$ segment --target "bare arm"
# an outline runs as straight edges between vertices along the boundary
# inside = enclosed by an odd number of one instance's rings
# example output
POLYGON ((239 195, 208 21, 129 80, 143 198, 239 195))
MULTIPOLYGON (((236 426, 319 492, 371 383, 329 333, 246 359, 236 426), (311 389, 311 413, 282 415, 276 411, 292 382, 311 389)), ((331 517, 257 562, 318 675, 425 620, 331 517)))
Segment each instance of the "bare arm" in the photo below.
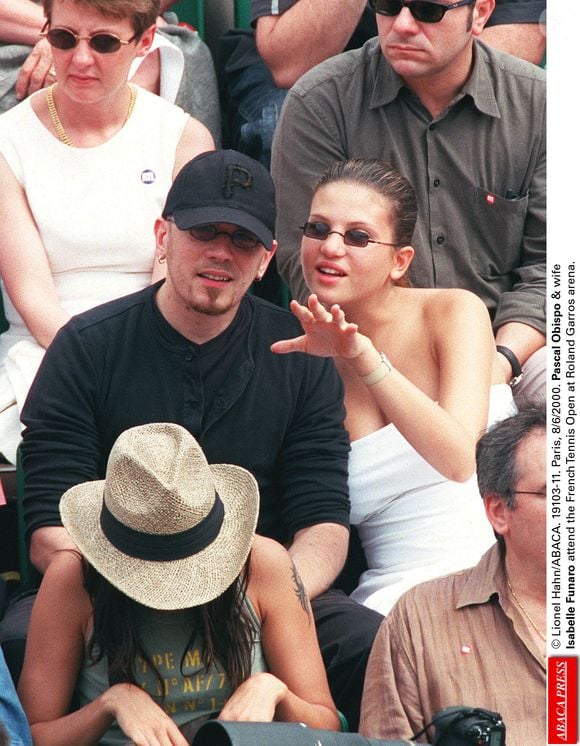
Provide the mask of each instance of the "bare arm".
POLYGON ((0 41, 7 43, 21 44, 33 46, 39 40, 39 34, 45 19, 42 6, 30 0, 0 0, 0 41))
POLYGON ((87 593, 82 586, 81 566, 77 555, 70 553, 61 553, 45 576, 34 604, 27 639, 25 658, 19 684, 19 695, 25 712, 30 723, 35 744, 48 744, 69 743, 87 744, 96 743, 112 722, 112 718, 92 707, 88 710, 83 709, 82 728, 75 727, 80 719, 78 715, 71 723, 65 722, 83 656, 84 634, 89 620, 91 609, 87 593))
POLYGON ((63 549, 75 549, 74 544, 65 528, 61 526, 46 526, 35 530, 31 537, 30 550, 30 558, 31 562, 40 573, 44 574, 59 551, 63 549))
POLYGON ((174 178, 183 166, 193 158, 201 153, 215 149, 215 144, 209 130, 200 122, 194 118, 190 117, 184 129, 177 146, 173 174, 174 178))
POLYGON ((281 15, 260 17, 257 22, 256 39, 258 50, 271 72, 277 86, 281 88, 290 88, 300 76, 322 61, 343 51, 359 20, 366 4, 366 0, 300 0, 281 15))
POLYGON ((546 48, 546 29, 545 24, 523 23, 496 25, 484 28, 479 38, 486 43, 491 46, 538 65, 542 62, 546 48))
MULTIPOLYGON (((472 293, 453 291, 452 299, 439 295, 440 302, 431 314, 438 317, 439 333, 427 326, 425 333, 433 337, 440 370, 438 400, 434 401, 395 368, 368 389, 388 421, 392 422, 419 454, 444 476, 455 481, 465 481, 473 474, 475 467, 475 441, 486 423, 493 354, 493 343, 489 318, 483 304, 472 293)), ((293 301, 290 307, 302 324, 305 332, 303 337, 276 343, 271 347, 274 352, 300 351, 339 358, 351 366, 357 376, 364 376, 377 369, 381 362, 379 352, 369 338, 359 333, 357 325, 348 323, 341 308, 335 304, 328 312, 312 294, 306 308, 293 301)))
POLYGON ((297 568, 309 599, 313 599, 328 589, 343 568, 347 556, 349 536, 348 529, 344 526, 332 523, 321 523, 300 530, 296 533, 292 542, 288 549, 290 555, 297 568))
POLYGON ((60 327, 68 320, 69 316, 60 306, 45 249, 35 224, 24 192, 4 158, 0 155, 0 222, 3 228, 0 240, 0 272, 11 300, 23 319, 30 332, 41 346, 47 347, 60 327), (42 297, 42 303, 37 302, 42 297))
POLYGON ((34 604, 28 636, 24 663, 19 686, 19 694, 31 728, 35 746, 91 746, 96 745, 115 719, 133 743, 163 743, 172 746, 187 746, 187 742, 172 721, 150 697, 138 687, 127 684, 116 684, 81 709, 69 713, 72 696, 84 654, 84 639, 92 611, 88 595, 84 589, 80 561, 77 553, 59 553, 46 574, 34 604))
POLYGON ((328 687, 309 602, 297 571, 286 550, 276 542, 257 536, 252 550, 248 593, 261 619, 262 646, 270 673, 254 674, 242 684, 226 704, 220 715, 221 719, 230 720, 303 722, 313 728, 338 729, 338 718, 328 687))

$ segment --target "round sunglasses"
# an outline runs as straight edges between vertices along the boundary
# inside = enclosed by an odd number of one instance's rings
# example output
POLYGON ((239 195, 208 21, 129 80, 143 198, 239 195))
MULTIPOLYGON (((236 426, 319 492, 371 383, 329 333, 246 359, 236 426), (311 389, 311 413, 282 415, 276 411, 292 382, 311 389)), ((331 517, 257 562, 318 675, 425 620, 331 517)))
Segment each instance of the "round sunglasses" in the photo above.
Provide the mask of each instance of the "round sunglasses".
POLYGON ((364 230, 350 229, 343 233, 333 230, 324 222, 307 222, 300 227, 305 237, 321 241, 326 240, 330 234, 336 234, 341 236, 345 245, 361 248, 367 247, 369 243, 385 245, 393 247, 398 246, 395 244, 371 239, 364 230))
POLYGON ((394 17, 398 15, 404 7, 408 8, 414 19, 424 23, 437 23, 442 20, 447 11, 455 9, 464 6, 473 4, 474 0, 462 0, 447 5, 426 0, 369 0, 371 6, 376 13, 387 16, 394 17))
POLYGON ((189 234, 196 240, 207 242, 215 240, 219 235, 223 235, 227 236, 235 247, 244 250, 249 250, 253 249, 261 243, 255 234, 243 229, 237 229, 230 233, 226 231, 218 230, 215 224, 202 224, 204 225, 194 226, 188 229, 189 234))
POLYGON ((40 35, 46 38, 49 43, 54 47, 60 50, 67 51, 76 47, 81 40, 87 41, 91 49, 100 54, 110 54, 118 51, 122 45, 129 45, 137 38, 138 34, 134 34, 129 40, 125 41, 110 33, 98 32, 89 36, 79 36, 67 28, 54 27, 45 32, 43 31, 40 35))

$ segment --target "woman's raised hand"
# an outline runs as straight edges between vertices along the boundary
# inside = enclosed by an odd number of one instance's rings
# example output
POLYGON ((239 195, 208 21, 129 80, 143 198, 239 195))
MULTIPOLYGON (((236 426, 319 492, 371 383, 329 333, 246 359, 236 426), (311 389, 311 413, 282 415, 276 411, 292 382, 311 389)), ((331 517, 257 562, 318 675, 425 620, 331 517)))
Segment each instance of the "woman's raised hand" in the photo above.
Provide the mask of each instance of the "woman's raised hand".
POLYGON ((293 300, 290 305, 290 309, 300 322, 304 331, 303 335, 292 339, 275 342, 271 347, 272 352, 283 354, 293 352, 303 352, 316 356, 348 359, 358 356, 363 350, 365 337, 359 333, 357 325, 346 321, 344 312, 337 303, 328 310, 321 304, 315 294, 310 294, 306 307, 293 300))
POLYGON ((135 746, 188 746, 188 742, 172 720, 153 700, 146 692, 139 687, 129 683, 121 683, 111 687, 104 695, 109 711, 115 718, 120 728, 135 746))

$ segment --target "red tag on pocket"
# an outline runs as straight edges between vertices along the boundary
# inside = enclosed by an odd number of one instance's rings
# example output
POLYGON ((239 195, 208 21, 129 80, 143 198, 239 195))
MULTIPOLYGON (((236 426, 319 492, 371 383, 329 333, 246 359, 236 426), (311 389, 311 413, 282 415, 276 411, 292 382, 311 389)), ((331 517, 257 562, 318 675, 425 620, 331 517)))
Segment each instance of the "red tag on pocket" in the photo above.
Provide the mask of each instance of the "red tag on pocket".
POLYGON ((495 202, 495 196, 492 194, 488 193, 486 196, 486 200, 488 204, 493 205, 495 202))

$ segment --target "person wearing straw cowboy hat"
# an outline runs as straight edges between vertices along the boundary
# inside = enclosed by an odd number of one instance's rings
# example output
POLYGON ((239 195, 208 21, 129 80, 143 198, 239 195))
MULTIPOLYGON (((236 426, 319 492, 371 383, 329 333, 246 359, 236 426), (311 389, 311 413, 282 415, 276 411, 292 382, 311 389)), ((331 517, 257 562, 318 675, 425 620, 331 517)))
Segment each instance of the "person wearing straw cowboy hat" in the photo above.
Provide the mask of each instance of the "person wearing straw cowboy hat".
POLYGON ((27 400, 23 415, 22 461, 26 477, 24 503, 31 561, 43 573, 59 550, 71 545, 57 508, 64 491, 86 480, 103 479, 109 452, 121 431, 148 422, 175 422, 186 428, 199 442, 210 462, 238 464, 254 475, 261 490, 257 532, 285 545, 296 565, 313 608, 314 619, 333 698, 355 732, 357 728, 366 661, 382 616, 331 587, 342 568, 348 551, 350 512, 347 478, 349 444, 344 425, 343 387, 332 360, 302 355, 278 356, 269 349, 276 340, 297 336, 301 327, 291 313, 247 293, 252 283, 262 277, 275 252, 275 191, 270 174, 258 161, 231 149, 200 154, 183 167, 172 185, 161 217, 156 222, 158 260, 166 266, 167 278, 139 292, 82 313, 64 325, 48 349, 27 400))
POLYGON ((259 488, 253 476, 239 465, 209 464, 200 446, 188 431, 176 424, 158 423, 131 428, 119 436, 109 457, 105 479, 78 484, 63 495, 60 505, 62 521, 79 551, 61 551, 46 572, 33 611, 19 691, 36 744, 151 744, 185 746, 188 742, 179 727, 190 736, 197 721, 220 714, 221 719, 263 721, 280 720, 302 722, 317 728, 337 729, 339 721, 327 684, 309 604, 297 572, 286 550, 275 541, 255 535, 259 503, 259 488), (72 693, 77 695, 80 708, 70 713, 72 693))

